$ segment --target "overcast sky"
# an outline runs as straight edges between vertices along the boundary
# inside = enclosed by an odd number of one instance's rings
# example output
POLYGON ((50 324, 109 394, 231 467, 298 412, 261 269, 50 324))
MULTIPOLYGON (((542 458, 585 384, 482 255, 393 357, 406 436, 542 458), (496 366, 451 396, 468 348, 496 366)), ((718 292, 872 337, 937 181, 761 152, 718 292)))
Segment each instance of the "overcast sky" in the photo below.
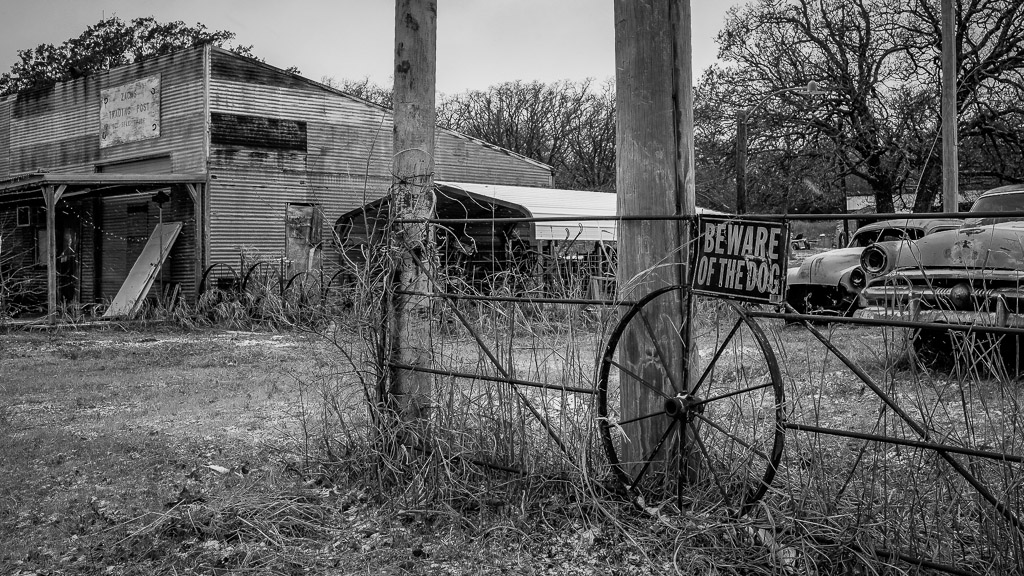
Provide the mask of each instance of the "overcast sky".
MULTIPOLYGON (((46 43, 58 44, 83 32, 86 27, 114 14, 127 22, 136 17, 153 16, 159 21, 181 20, 190 25, 203 22, 209 29, 224 29, 236 33, 236 44, 253 45, 255 54, 280 69, 295 66, 307 77, 319 81, 325 77, 359 79, 366 77, 379 84, 390 85, 393 62, 394 0, 97 0, 0 0, 0 71, 6 72, 17 59, 17 51, 46 43)), ((606 79, 614 76, 613 0, 438 0, 437 91, 451 94, 513 80, 559 80, 606 79)), ((704 68, 713 62, 718 51, 713 39, 721 27, 726 9, 744 0, 691 0, 693 12, 694 82, 704 68)))

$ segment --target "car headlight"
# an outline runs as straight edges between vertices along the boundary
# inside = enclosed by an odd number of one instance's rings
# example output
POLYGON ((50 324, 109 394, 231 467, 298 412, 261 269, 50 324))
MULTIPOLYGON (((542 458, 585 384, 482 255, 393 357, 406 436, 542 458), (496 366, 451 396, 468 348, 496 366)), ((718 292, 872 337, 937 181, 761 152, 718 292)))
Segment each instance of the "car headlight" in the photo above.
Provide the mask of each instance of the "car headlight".
POLYGON ((850 284, 853 288, 857 289, 861 289, 865 286, 866 282, 866 275, 863 269, 858 267, 851 271, 850 278, 850 284))
POLYGON ((861 255, 861 268, 865 271, 874 275, 879 275, 885 271, 889 263, 889 258, 886 250, 876 245, 871 245, 864 250, 861 255))

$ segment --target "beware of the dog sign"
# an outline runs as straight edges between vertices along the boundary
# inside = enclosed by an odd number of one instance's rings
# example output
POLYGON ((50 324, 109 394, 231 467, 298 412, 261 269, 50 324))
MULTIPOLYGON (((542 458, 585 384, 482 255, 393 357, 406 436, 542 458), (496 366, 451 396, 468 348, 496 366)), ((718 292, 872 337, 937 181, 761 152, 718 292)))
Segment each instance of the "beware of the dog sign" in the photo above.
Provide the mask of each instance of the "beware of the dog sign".
POLYGON ((703 216, 698 219, 697 243, 691 277, 693 292, 763 303, 777 304, 782 302, 785 289, 789 235, 788 225, 781 222, 756 221, 716 216, 703 216))

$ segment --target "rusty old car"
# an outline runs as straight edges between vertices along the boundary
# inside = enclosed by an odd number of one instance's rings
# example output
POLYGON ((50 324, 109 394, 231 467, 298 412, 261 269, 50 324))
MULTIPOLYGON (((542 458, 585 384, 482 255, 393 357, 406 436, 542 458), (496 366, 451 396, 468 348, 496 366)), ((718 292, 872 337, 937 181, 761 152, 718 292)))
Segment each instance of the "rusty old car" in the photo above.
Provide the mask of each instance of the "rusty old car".
POLYGON ((799 266, 789 268, 787 275, 787 302, 796 312, 832 315, 851 315, 857 308, 859 294, 869 277, 860 266, 861 253, 869 246, 877 242, 909 240, 915 240, 936 232, 956 229, 962 222, 956 219, 931 219, 909 218, 881 221, 868 224, 857 229, 847 246, 812 255, 803 260, 799 266))
POLYGON ((873 277, 861 293, 862 308, 856 315, 871 318, 889 318, 927 322, 997 326, 1024 327, 1024 185, 1009 185, 990 190, 982 194, 970 209, 980 217, 969 218, 957 229, 927 236, 916 241, 880 242, 865 249, 861 256, 861 266, 873 277))

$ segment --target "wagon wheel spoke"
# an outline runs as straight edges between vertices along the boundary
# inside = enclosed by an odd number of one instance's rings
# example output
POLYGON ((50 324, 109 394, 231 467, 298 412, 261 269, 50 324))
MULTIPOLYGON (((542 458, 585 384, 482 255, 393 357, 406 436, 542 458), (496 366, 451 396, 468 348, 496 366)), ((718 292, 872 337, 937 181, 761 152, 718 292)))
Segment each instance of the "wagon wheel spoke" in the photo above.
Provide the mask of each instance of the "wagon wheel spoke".
POLYGON ((676 376, 673 370, 671 369, 672 365, 668 362, 667 357, 661 345, 661 339, 657 336, 646 315, 641 308, 639 315, 646 332, 650 338, 656 354, 664 369, 675 392, 682 393, 684 390, 676 380, 676 376))
POLYGON ((706 424, 725 435, 730 436, 732 440, 736 442, 751 452, 766 460, 769 460, 769 456, 743 440, 735 436, 711 420, 698 413, 694 413, 693 416, 699 419, 706 424))
POLYGON ((710 470, 715 483, 725 505, 731 509, 735 508, 732 504, 725 487, 713 461, 712 457, 704 442, 701 438, 699 432, 692 422, 688 422, 687 425, 693 435, 694 442, 698 447, 703 457, 706 464, 706 468, 710 470))
POLYGON ((637 374, 621 364, 611 359, 610 363, 621 371, 629 376, 653 392, 665 399, 669 399, 671 397, 666 394, 658 387, 648 382, 637 374))
POLYGON ((766 382, 766 383, 728 392, 709 398, 698 401, 694 403, 694 406, 699 406, 710 403, 729 398, 734 396, 772 387, 772 382, 766 382))
POLYGON ((699 391, 700 387, 707 379, 711 374, 717 362, 736 333, 743 324, 742 318, 738 318, 728 334, 723 340, 697 382, 692 386, 691 393, 695 394, 699 391))
POLYGON ((636 475, 632 483, 629 488, 631 492, 635 489, 648 470, 668 438, 675 429, 677 422, 673 420, 672 424, 667 428, 650 454, 642 460, 643 464, 642 468, 636 475))
POLYGON ((624 421, 616 422, 621 427, 633 423, 645 420, 653 417, 665 415, 665 411, 661 411, 629 419, 624 421))

